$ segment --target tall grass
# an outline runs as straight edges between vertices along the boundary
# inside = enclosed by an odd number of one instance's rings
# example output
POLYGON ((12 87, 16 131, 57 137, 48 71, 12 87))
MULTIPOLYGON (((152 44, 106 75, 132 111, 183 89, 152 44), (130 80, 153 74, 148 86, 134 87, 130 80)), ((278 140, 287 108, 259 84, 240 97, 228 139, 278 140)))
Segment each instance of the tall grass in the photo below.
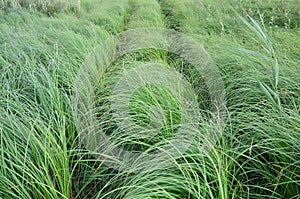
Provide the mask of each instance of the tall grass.
POLYGON ((108 1, 106 0, 97 0, 95 1, 83 1, 81 5, 81 9, 82 11, 80 14, 81 17, 88 20, 94 24, 103 28, 108 32, 112 34, 116 34, 122 32, 124 29, 127 13, 128 8, 127 1, 125 0, 108 1))
POLYGON ((130 6, 130 13, 128 17, 127 24, 127 29, 137 28, 154 27, 164 27, 164 24, 162 18, 161 10, 160 6, 157 1, 153 0, 147 1, 143 0, 141 1, 133 0, 129 0, 128 3, 130 6))
POLYGON ((0 58, 1 82, 0 90, 1 118, 0 126, 1 132, 1 161, 0 165, 1 175, 1 187, 0 194, 1 198, 72 198, 73 186, 73 177, 72 156, 75 149, 77 137, 72 116, 71 91, 73 84, 73 79, 86 54, 94 48, 96 42, 100 41, 109 34, 103 29, 92 24, 87 20, 81 20, 73 16, 62 13, 52 18, 45 17, 37 12, 22 9, 17 12, 13 10, 1 11, 1 54, 0 58))
POLYGON ((35 9, 45 13, 50 14, 56 13, 62 11, 74 11, 78 13, 80 9, 80 0, 2 0, 0 3, 0 10, 3 10, 9 8, 16 9, 20 8, 24 8, 35 9))
POLYGON ((189 0, 179 1, 162 0, 158 1, 138 1, 134 0, 122 1, 80 1, 80 12, 75 14, 60 12, 68 7, 71 1, 61 1, 57 5, 55 1, 2 1, 0 13, 0 192, 0 198, 198 198, 299 198, 300 176, 300 149, 298 143, 300 139, 300 114, 299 47, 300 41, 298 33, 299 27, 295 16, 299 15, 290 2, 282 3, 279 10, 268 9, 280 3, 260 2, 259 13, 254 5, 236 1, 234 8, 243 18, 232 12, 232 6, 210 0, 198 1, 189 0), (165 127, 161 133, 153 135, 144 130, 137 133, 154 137, 141 139, 129 133, 120 134, 111 111, 112 90, 124 69, 134 68, 145 62, 151 62, 168 64, 185 76, 187 81, 191 81, 194 91, 199 94, 199 105, 205 113, 197 120, 194 141, 184 154, 170 155, 169 164, 161 168, 154 165, 155 161, 143 164, 149 169, 141 173, 139 165, 134 164, 126 170, 114 170, 99 159, 99 153, 87 150, 79 136, 80 132, 76 127, 73 103, 73 90, 74 80, 82 63, 88 54, 103 40, 126 29, 145 27, 164 27, 168 27, 189 35, 203 44, 218 66, 225 84, 227 107, 227 118, 225 128, 221 130, 222 136, 207 155, 202 153, 202 144, 205 140, 205 133, 216 129, 206 114, 210 112, 207 106, 205 87, 196 87, 202 82, 185 61, 169 53, 150 49, 138 51, 120 58, 108 68, 103 79, 99 84, 98 102, 99 112, 99 124, 108 134, 113 135, 112 141, 120 147, 145 152, 150 151, 165 143, 173 136, 180 119, 180 100, 166 89, 149 85, 138 89, 130 99, 130 113, 135 123, 142 127, 160 125, 165 127), (152 106, 159 106, 166 110, 167 115, 159 115, 152 106), (53 12, 57 13, 50 18, 40 12, 53 12), (157 123, 149 122, 154 118, 157 123))
MULTIPOLYGON (((182 27, 179 30, 192 35, 200 41, 208 44, 207 48, 224 74, 224 79, 226 86, 229 114, 228 126, 224 133, 226 140, 225 145, 221 148, 228 149, 226 153, 229 163, 230 173, 224 181, 231 181, 229 197, 236 198, 238 194, 242 198, 298 198, 299 179, 295 177, 299 171, 297 156, 299 151, 293 147, 289 148, 285 143, 289 143, 299 139, 299 124, 293 124, 293 129, 285 122, 278 122, 283 118, 291 118, 294 122, 299 112, 297 98, 291 99, 291 93, 299 95, 298 87, 299 81, 290 73, 299 74, 297 63, 292 61, 296 58, 291 56, 289 61, 281 54, 274 52, 280 49, 273 46, 270 38, 266 35, 267 24, 265 29, 263 22, 260 26, 252 17, 235 22, 240 25, 242 21, 255 34, 249 34, 249 30, 241 33, 235 30, 236 25, 232 24, 238 17, 228 13, 228 7, 220 8, 207 0, 200 3, 194 3, 194 7, 199 8, 197 12, 184 14, 185 9, 175 9, 165 10, 165 15, 176 20, 171 24, 178 24, 182 27), (288 167, 292 167, 292 172, 297 171, 294 176, 290 173, 284 177, 283 170, 278 169, 280 164, 284 164, 288 167), (236 49, 244 48, 243 52, 229 50, 233 45, 242 47, 236 49), (287 85, 295 85, 294 89, 284 94, 287 85), (283 106, 282 100, 287 97, 290 101, 286 99, 283 106), (180 19, 172 16, 183 15, 180 19), (243 176, 244 181, 236 176, 243 176)), ((173 5, 169 2, 161 1, 162 5, 173 5)), ((257 19, 262 22, 262 17, 257 19)), ((186 2, 185 7, 190 5, 186 2)))

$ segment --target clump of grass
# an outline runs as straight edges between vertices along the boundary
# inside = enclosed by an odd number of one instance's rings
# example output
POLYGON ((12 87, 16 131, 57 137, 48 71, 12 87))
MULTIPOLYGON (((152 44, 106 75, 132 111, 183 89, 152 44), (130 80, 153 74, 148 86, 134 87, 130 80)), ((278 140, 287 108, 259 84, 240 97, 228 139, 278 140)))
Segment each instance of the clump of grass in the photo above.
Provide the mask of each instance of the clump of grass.
POLYGON ((60 13, 50 18, 34 10, 22 9, 16 12, 13 8, 0 12, 1 17, 0 28, 1 51, 0 60, 0 105, 1 109, 0 124, 1 137, 0 152, 2 154, 0 162, 0 196, 4 198, 72 198, 72 195, 76 195, 75 188, 71 185, 76 183, 78 179, 72 178, 76 173, 74 164, 70 160, 82 152, 76 149, 77 136, 72 116, 71 91, 76 73, 87 53, 95 47, 96 43, 107 37, 110 34, 100 27, 93 25, 86 19, 79 19, 71 15, 60 13))
POLYGON ((181 20, 185 18, 188 12, 186 2, 188 1, 176 1, 164 0, 160 0, 159 2, 162 8, 162 13, 164 14, 166 26, 173 29, 177 30, 179 29, 181 25, 179 22, 181 20))
POLYGON ((237 23, 229 8, 225 6, 220 6, 225 3, 213 1, 206 1, 184 0, 179 2, 175 1, 167 0, 159 0, 163 8, 163 12, 169 27, 179 31, 185 32, 194 36, 200 37, 204 35, 207 35, 223 33, 230 30, 230 28, 236 27, 237 23))
MULTIPOLYGON (((149 126, 154 117, 160 118, 158 122, 161 122, 165 120, 165 123, 162 130, 161 130, 167 140, 168 137, 173 137, 175 132, 175 126, 180 124, 181 115, 180 114, 180 108, 181 106, 174 96, 167 90, 159 86, 153 85, 152 84, 142 87, 135 92, 134 93, 130 101, 129 107, 129 111, 134 121, 137 125, 142 126, 149 126), (148 113, 151 108, 158 105, 162 110, 166 110, 166 113, 160 114, 154 112, 152 116, 148 113)), ((150 138, 149 141, 152 142, 158 142, 158 140, 154 138, 150 138)), ((152 128, 154 128, 155 124, 151 124, 154 125, 152 128)))
POLYGON ((81 17, 87 19, 96 25, 100 26, 110 33, 112 34, 116 34, 121 32, 124 30, 127 13, 128 6, 127 1, 121 0, 112 1, 104 0, 98 0, 96 1, 83 1, 81 4, 81 8, 82 12, 80 14, 81 17))
MULTIPOLYGON (((25 85, 15 87, 11 87, 9 91, 1 97, 1 117, 0 121, 1 125, 1 145, 0 149, 2 156, 0 163, 2 189, 0 191, 1 196, 5 197, 16 198, 22 197, 25 198, 38 197, 53 198, 58 197, 63 198, 67 198, 71 192, 71 186, 67 145, 66 130, 63 126, 67 126, 68 121, 63 111, 62 101, 58 89, 54 84, 53 80, 46 71, 42 70, 38 71, 33 71, 25 66, 21 73, 27 73, 25 85), (31 90, 32 88, 33 93, 28 95, 31 90)), ((11 80, 14 74, 6 72, 6 76, 11 80)), ((22 74, 16 77, 22 78, 22 74)))
POLYGON ((152 0, 148 1, 144 0, 140 1, 136 0, 129 0, 128 3, 130 7, 130 13, 127 20, 127 24, 126 28, 129 29, 137 28, 154 27, 164 27, 164 24, 162 18, 160 6, 157 2, 158 1, 152 0))

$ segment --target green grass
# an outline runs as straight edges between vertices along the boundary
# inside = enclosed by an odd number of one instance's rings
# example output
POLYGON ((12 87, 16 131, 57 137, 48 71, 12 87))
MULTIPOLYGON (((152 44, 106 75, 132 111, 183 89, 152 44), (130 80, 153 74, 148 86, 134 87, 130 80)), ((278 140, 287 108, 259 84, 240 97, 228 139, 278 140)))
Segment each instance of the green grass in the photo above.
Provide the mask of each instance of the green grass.
MULTIPOLYGON (((214 0, 195 1, 145 0, 111 1, 107 0, 63 1, 4 1, 0 2, 0 198, 67 198, 166 198, 179 199, 218 198, 222 199, 233 198, 289 198, 298 199, 300 195, 300 78, 299 2, 295 0, 285 1, 245 1, 235 0, 227 3, 214 0), (102 153, 87 150, 80 137, 84 131, 78 125, 74 103, 74 84, 80 68, 85 59, 101 42, 125 30, 146 27, 172 28, 190 36, 204 46, 218 67, 226 89, 226 119, 224 128, 217 129, 211 118, 208 93, 200 74, 196 73, 186 61, 171 53, 153 49, 144 49, 122 56, 104 71, 97 86, 97 101, 95 110, 98 124, 106 134, 112 136, 111 140, 117 146, 140 152, 155 151, 175 137, 182 118, 180 97, 169 90, 155 85, 145 85, 136 90, 129 100, 129 117, 119 117, 125 121, 133 120, 135 125, 129 124, 123 129, 117 126, 111 103, 114 96, 112 90, 120 78, 123 70, 135 68, 142 63, 161 63, 180 72, 191 85, 201 113, 193 123, 193 141, 185 153, 168 154, 169 165, 158 167, 166 161, 162 159, 152 159, 141 165, 133 164, 125 171, 111 169, 104 161, 115 163, 119 160, 111 156, 103 157, 112 148, 106 148, 102 153), (219 130, 222 135, 208 153, 203 153, 202 143, 210 142, 205 135, 219 130), (141 167, 148 168, 143 172, 139 172, 141 167), (157 107, 164 109, 163 113, 158 111, 157 107), (157 131, 156 126, 164 126, 157 131)), ((85 75, 80 85, 85 89, 88 82, 85 75)))
POLYGON ((27 8, 31 9, 38 10, 44 13, 51 14, 56 13, 62 11, 73 11, 77 13, 80 11, 80 0, 1 0, 0 5, 0 10, 4 10, 10 8, 14 9, 27 8))
POLYGON ((131 9, 130 9, 128 18, 127 23, 127 29, 139 28, 148 27, 164 27, 163 19, 162 18, 162 14, 160 10, 160 6, 158 2, 154 0, 150 0, 148 1, 144 0, 138 1, 140 0, 129 0, 128 3, 131 9))

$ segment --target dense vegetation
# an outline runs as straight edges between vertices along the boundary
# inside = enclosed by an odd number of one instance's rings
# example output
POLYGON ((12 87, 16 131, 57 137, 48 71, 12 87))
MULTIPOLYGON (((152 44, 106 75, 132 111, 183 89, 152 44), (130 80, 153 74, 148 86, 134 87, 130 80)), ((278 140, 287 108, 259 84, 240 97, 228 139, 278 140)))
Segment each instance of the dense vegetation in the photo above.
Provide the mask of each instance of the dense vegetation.
POLYGON ((0 198, 136 198, 176 198, 180 199, 217 198, 300 198, 300 19, 300 2, 296 0, 283 1, 279 0, 254 1, 180 0, 8 0, 1 0, 0 5, 0 198), (130 29, 144 27, 156 27, 173 29, 190 36, 204 46, 218 67, 225 86, 226 96, 226 117, 225 124, 221 130, 222 136, 207 154, 201 156, 203 133, 214 129, 214 125, 209 119, 210 112, 209 101, 205 87, 199 88, 201 84, 201 74, 195 74, 191 66, 179 57, 171 53, 153 49, 140 50, 116 60, 102 78, 99 85, 98 102, 102 128, 112 137, 113 142, 118 143, 129 150, 149 150, 158 143, 166 141, 175 134, 181 118, 181 103, 174 95, 164 88, 150 85, 138 89, 130 100, 130 112, 133 120, 140 126, 150 126, 152 117, 166 120, 160 133, 149 139, 135 139, 129 136, 120 136, 114 123, 109 104, 109 96, 120 71, 124 67, 133 68, 143 62, 155 62, 168 64, 184 74, 198 95, 197 101, 204 114, 195 130, 197 135, 189 149, 179 157, 173 158, 170 165, 140 173, 134 166, 126 171, 112 169, 97 157, 97 152, 87 150, 81 142, 80 133, 74 115, 74 83, 76 76, 86 57, 104 40, 130 29), (166 118, 150 116, 148 107, 158 105, 167 111, 166 118))

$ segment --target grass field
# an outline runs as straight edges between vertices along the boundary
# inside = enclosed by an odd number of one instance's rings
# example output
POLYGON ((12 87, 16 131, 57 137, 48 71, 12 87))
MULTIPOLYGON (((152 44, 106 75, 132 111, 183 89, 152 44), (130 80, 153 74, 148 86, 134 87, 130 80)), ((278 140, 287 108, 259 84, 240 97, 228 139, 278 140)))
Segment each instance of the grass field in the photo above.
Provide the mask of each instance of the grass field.
MULTIPOLYGON (((300 199, 300 0, 230 1, 206 0, 15 0, 0 0, 0 198, 7 199, 17 198, 50 199, 96 198, 127 199, 162 198, 169 199, 222 199, 233 198, 300 199), (125 170, 112 169, 105 161, 111 161, 119 164, 116 159, 106 154, 110 147, 101 152, 88 150, 81 138, 82 130, 78 124, 77 108, 74 104, 74 86, 83 63, 90 54, 102 42, 130 29, 151 27, 168 28, 189 36, 202 45, 209 54, 220 72, 226 95, 226 107, 224 124, 220 130, 210 117, 212 113, 206 83, 187 61, 170 52, 154 49, 142 49, 120 57, 98 76, 97 88, 95 108, 99 126, 115 145, 131 151, 154 151, 175 136, 183 117, 181 95, 177 95, 162 87, 150 84, 137 89, 129 100, 129 114, 121 113, 119 118, 112 109, 111 102, 114 88, 123 70, 129 70, 148 62, 168 65, 182 75, 191 86, 183 87, 195 91, 195 96, 187 95, 197 102, 196 106, 200 111, 193 128, 193 142, 185 152, 171 158, 170 164, 163 167, 155 167, 155 161, 144 163, 153 168, 141 173, 137 164, 125 170), (205 155, 201 153, 206 133, 217 130, 222 135, 205 155), (153 136, 150 131, 158 125, 163 127, 153 136), (129 124, 123 128, 117 127, 117 120, 129 124), (161 107, 165 112, 159 115, 154 107, 161 107), (131 119, 139 128, 131 126, 131 119)), ((89 93, 85 84, 79 84, 89 93)), ((105 57, 98 63, 106 63, 105 57)), ((173 77, 165 77, 166 82, 173 77)))

